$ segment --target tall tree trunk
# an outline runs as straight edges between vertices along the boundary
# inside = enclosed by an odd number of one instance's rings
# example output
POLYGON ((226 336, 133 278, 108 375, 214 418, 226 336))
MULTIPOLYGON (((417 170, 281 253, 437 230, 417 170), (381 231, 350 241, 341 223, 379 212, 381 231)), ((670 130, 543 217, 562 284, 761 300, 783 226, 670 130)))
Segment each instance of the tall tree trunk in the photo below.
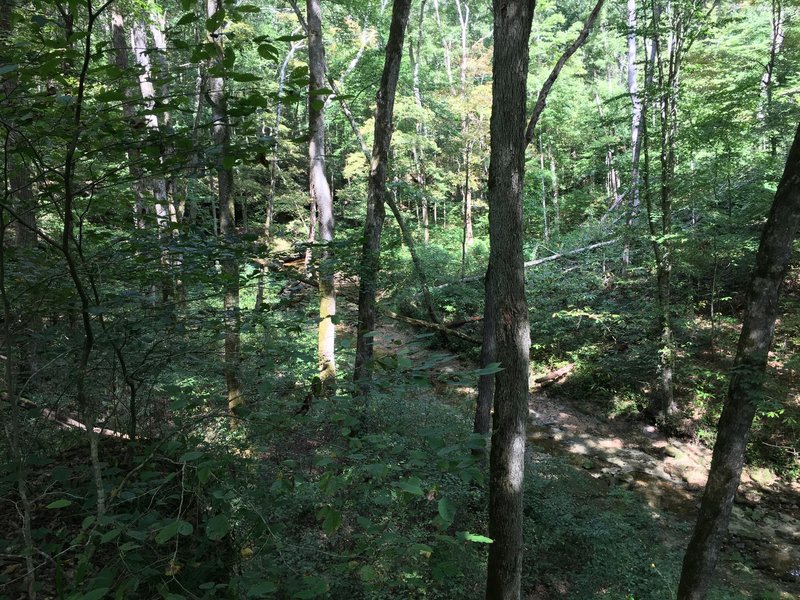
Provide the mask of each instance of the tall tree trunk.
POLYGON ((503 368, 495 375, 494 418, 490 462, 489 536, 493 541, 489 548, 486 600, 515 600, 520 598, 523 545, 523 485, 528 405, 528 381, 530 336, 525 288, 523 245, 523 198, 525 155, 526 86, 529 63, 529 40, 534 6, 532 0, 493 0, 494 43, 489 181, 490 266, 495 324, 496 358, 503 368))
POLYGON ((367 211, 362 249, 362 266, 360 283, 356 357, 354 375, 363 395, 368 395, 372 370, 373 338, 370 334, 375 329, 376 319, 375 311, 378 273, 380 268, 380 242, 385 213, 386 186, 389 148, 391 143, 394 101, 402 56, 403 42, 412 0, 393 0, 393 9, 384 67, 376 100, 374 140, 368 187, 367 211))
POLYGON ((694 531, 685 555, 678 592, 678 600, 702 600, 706 595, 717 561, 720 544, 725 536, 744 461, 747 442, 753 419, 761 399, 769 350, 773 338, 780 290, 788 268, 793 245, 800 223, 800 125, 790 150, 783 175, 775 195, 768 219, 764 227, 748 292, 747 304, 725 405, 721 416, 708 479, 694 531))
POLYGON ((322 33, 321 0, 307 0, 308 51, 309 55, 309 186, 311 201, 316 204, 321 238, 324 247, 319 266, 319 289, 320 297, 318 343, 319 376, 322 390, 327 393, 335 389, 336 377, 336 367, 334 354, 336 301, 334 277, 335 273, 332 243, 334 238, 333 198, 325 172, 325 128, 324 115, 326 79, 325 75, 326 65, 322 33))
MULTIPOLYGON (((605 0, 597 0, 596 5, 588 17, 580 33, 570 46, 566 49, 543 84, 540 90, 525 131, 525 147, 533 140, 537 124, 546 105, 547 98, 563 67, 569 59, 586 41, 592 26, 600 12, 605 0)), ((481 369, 486 370, 490 363, 496 360, 493 356, 492 348, 497 348, 499 342, 495 337, 495 327, 484 326, 482 336, 482 346, 489 347, 489 351, 481 353, 481 369)), ((479 395, 476 405, 476 413, 475 422, 482 421, 478 414, 486 406, 492 404, 492 396, 495 386, 487 383, 486 377, 495 377, 491 375, 481 375, 483 385, 479 385, 479 395)), ((515 8, 514 13, 518 15, 525 14, 527 18, 531 19, 536 2, 530 2, 530 15, 527 15, 527 8, 520 8, 521 0, 516 0, 512 3, 515 8)), ((493 310, 494 302, 487 299, 484 304, 484 323, 489 321, 488 311, 493 310)), ((495 0, 494 10, 497 17, 498 11, 507 12, 499 0, 495 0)), ((490 182, 491 180, 491 156, 490 158, 490 182)), ((491 257, 490 264, 487 274, 491 271, 491 257)), ((497 21, 494 28, 497 35, 497 21)), ((490 203, 492 196, 490 192, 489 197, 490 203)), ((493 70, 497 64, 493 63, 493 70)), ((516 184, 522 185, 521 181, 516 184)))
MULTIPOLYGON (((142 21, 136 20, 133 25, 131 35, 133 53, 140 70, 139 77, 140 92, 146 108, 145 123, 148 130, 151 134, 157 136, 160 132, 158 118, 155 111, 156 105, 156 95, 152 75, 151 63, 147 45, 146 29, 142 21)), ((154 198, 154 204, 157 228, 162 247, 161 259, 162 269, 161 279, 162 293, 162 299, 165 303, 172 294, 171 267, 168 246, 172 235, 169 231, 170 211, 167 182, 162 172, 151 179, 154 198)), ((163 167, 163 149, 159 159, 159 164, 163 167)))
POLYGON ((774 78, 774 72, 778 56, 782 49, 785 36, 785 14, 781 0, 772 0, 771 21, 771 30, 769 56, 761 81, 761 92, 762 98, 758 113, 758 117, 764 131, 764 138, 768 144, 770 154, 774 157, 777 151, 777 137, 772 129, 771 117, 772 113, 774 78))
POLYGON ((442 44, 444 56, 445 69, 450 89, 452 95, 456 96, 456 90, 454 86, 454 81, 452 71, 452 50, 451 48, 452 42, 445 37, 439 10, 439 5, 438 0, 434 0, 434 13, 437 27, 442 34, 442 44))
MULTIPOLYGON (((134 195, 134 225, 136 229, 143 229, 145 225, 146 204, 144 197, 145 196, 142 183, 144 175, 140 164, 141 154, 138 147, 130 145, 127 150, 129 172, 132 180, 131 184, 134 195)), ((130 66, 127 47, 127 37, 124 27, 124 21, 121 13, 112 7, 111 11, 112 27, 112 41, 115 52, 115 65, 123 72, 129 71, 130 66)), ((125 100, 123 104, 123 114, 129 125, 133 126, 135 118, 134 97, 133 91, 130 86, 125 86, 125 100)))
POLYGON ((545 241, 549 241, 549 233, 547 209, 546 194, 546 189, 544 175, 545 166, 544 163, 544 158, 542 136, 540 132, 539 141, 540 171, 541 175, 542 212, 543 224, 543 236, 545 241))
MULTIPOLYGON (((219 231, 227 248, 224 257, 221 261, 224 296, 223 302, 225 335, 224 346, 224 372, 226 383, 228 408, 232 413, 245 402, 239 378, 240 346, 239 320, 239 263, 236 253, 237 234, 235 220, 235 208, 233 191, 234 179, 233 168, 225 161, 230 152, 230 125, 228 116, 224 77, 218 72, 224 69, 223 61, 224 53, 222 26, 210 34, 209 41, 215 45, 216 53, 210 66, 208 97, 212 113, 212 140, 217 149, 216 167, 219 205, 219 231)), ((221 9, 222 0, 207 0, 207 14, 210 19, 221 9)))
MULTIPOLYGON (((275 121, 274 128, 272 134, 274 138, 272 152, 269 162, 269 184, 265 208, 265 216, 263 230, 263 246, 265 253, 269 253, 274 206, 274 202, 277 179, 278 161, 280 146, 280 129, 283 106, 282 96, 286 79, 288 65, 298 49, 302 46, 302 41, 292 42, 279 71, 275 121)), ((267 270, 266 259, 260 264, 257 282, 257 289, 254 310, 259 311, 263 308, 265 285, 265 281, 267 270)))
MULTIPOLYGON (((424 15, 426 0, 421 0, 417 28, 417 35, 416 42, 409 44, 409 56, 412 68, 412 81, 413 93, 416 106, 421 110, 423 105, 421 92, 419 71, 421 56, 421 47, 423 36, 424 15)), ((424 162, 424 155, 419 143, 415 141, 412 152, 418 184, 420 189, 423 236, 423 242, 426 247, 430 240, 428 211, 428 201, 426 189, 426 175, 422 166, 424 162)), ((422 123, 418 122, 415 127, 418 139, 425 136, 426 132, 422 123)))
POLYGON ((627 5, 627 75, 628 89, 632 105, 631 128, 631 148, 632 152, 631 165, 631 178, 629 192, 630 201, 626 219, 626 228, 623 255, 623 268, 627 268, 630 263, 630 240, 632 236, 632 228, 639 210, 639 168, 641 149, 641 132, 643 113, 643 105, 638 91, 637 70, 637 44, 636 40, 637 32, 637 17, 636 0, 628 0, 627 5))
POLYGON ((659 389, 650 403, 649 411, 659 420, 666 420, 677 411, 674 395, 674 379, 675 349, 672 323, 671 286, 674 243, 672 237, 672 203, 676 161, 675 150, 677 130, 677 99, 680 65, 684 40, 684 21, 678 7, 669 6, 670 38, 667 44, 667 55, 665 59, 658 29, 661 15, 660 0, 653 0, 653 22, 655 34, 653 41, 653 54, 655 61, 649 68, 654 69, 657 76, 660 109, 659 116, 660 145, 659 154, 660 171, 659 192, 659 215, 653 214, 652 203, 648 204, 648 216, 654 253, 656 261, 656 287, 660 344, 658 365, 659 373, 659 389))

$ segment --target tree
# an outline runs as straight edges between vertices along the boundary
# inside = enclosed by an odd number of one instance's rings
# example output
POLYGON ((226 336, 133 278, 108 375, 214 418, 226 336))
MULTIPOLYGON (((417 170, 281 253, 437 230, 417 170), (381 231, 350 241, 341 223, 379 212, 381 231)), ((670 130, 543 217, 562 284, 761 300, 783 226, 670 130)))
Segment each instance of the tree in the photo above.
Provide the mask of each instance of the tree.
POLYGON ((333 198, 325 172, 325 123, 324 108, 327 96, 325 55, 323 42, 320 0, 307 0, 307 18, 309 61, 309 183, 311 201, 316 204, 321 236, 325 249, 320 260, 319 277, 320 300, 318 342, 319 375, 323 389, 331 390, 335 385, 336 367, 334 352, 336 301, 334 276, 335 272, 332 247, 334 236, 333 198))
POLYGON ((245 402, 238 374, 240 357, 239 308, 239 262, 236 255, 237 235, 235 217, 233 158, 230 152, 230 125, 228 116, 224 74, 227 67, 227 57, 232 56, 230 52, 226 53, 223 41, 224 34, 221 20, 217 18, 222 9, 220 0, 207 0, 207 15, 211 22, 220 21, 219 26, 208 35, 216 53, 209 67, 208 99, 212 112, 212 136, 216 152, 216 166, 219 208, 219 230, 227 247, 221 262, 224 294, 223 304, 225 333, 224 348, 224 372, 226 383, 228 408, 233 412, 245 402))
POLYGON ((510 600, 520 598, 523 544, 522 537, 524 464, 528 410, 528 376, 530 337, 526 296, 523 249, 523 193, 525 162, 525 132, 528 62, 528 42, 535 3, 530 0, 494 0, 494 51, 492 73, 492 113, 490 127, 489 205, 491 290, 495 300, 490 310, 494 311, 496 358, 503 368, 495 375, 494 416, 490 461, 489 536, 493 541, 489 550, 486 596, 487 600, 510 600))
MULTIPOLYGON (((491 421, 491 409, 494 393, 494 370, 489 366, 496 361, 497 340, 495 336, 496 318, 494 289, 490 283, 491 261, 485 276, 484 323, 481 353, 479 359, 481 368, 483 372, 479 377, 478 395, 474 420, 474 433, 488 434, 491 421)), ((567 47, 553 68, 540 90, 530 118, 525 129, 525 147, 533 140, 536 127, 546 106, 547 98, 567 61, 586 41, 593 25, 602 8, 605 0, 598 0, 575 40, 567 47)))
POLYGON ((376 322, 376 297, 380 259, 380 242, 385 215, 386 189, 388 158, 393 128, 392 124, 394 103, 402 55, 404 35, 410 11, 411 0, 394 0, 385 61, 376 101, 374 139, 368 186, 367 212, 362 247, 362 257, 359 289, 357 341, 354 377, 364 396, 369 393, 374 343, 373 334, 376 322))
POLYGON ((702 600, 706 595, 716 564, 721 543, 726 533, 744 462, 749 432, 761 399, 769 351, 774 334, 780 290, 785 278, 800 220, 800 126, 798 126, 767 221, 764 226, 749 287, 745 312, 726 400, 718 426, 718 436, 714 448, 711 467, 694 530, 685 555, 678 592, 678 600, 702 600))

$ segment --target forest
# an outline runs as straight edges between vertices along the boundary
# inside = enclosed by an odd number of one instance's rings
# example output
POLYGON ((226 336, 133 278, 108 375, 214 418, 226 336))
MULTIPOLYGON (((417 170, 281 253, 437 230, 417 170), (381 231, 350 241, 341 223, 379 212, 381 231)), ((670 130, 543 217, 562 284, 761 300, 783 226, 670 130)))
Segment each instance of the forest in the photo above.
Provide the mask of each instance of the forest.
POLYGON ((0 302, 0 600, 399 598, 517 600, 788 600, 800 597, 800 262, 792 256, 800 214, 800 3, 785 0, 0 0, 0 302))

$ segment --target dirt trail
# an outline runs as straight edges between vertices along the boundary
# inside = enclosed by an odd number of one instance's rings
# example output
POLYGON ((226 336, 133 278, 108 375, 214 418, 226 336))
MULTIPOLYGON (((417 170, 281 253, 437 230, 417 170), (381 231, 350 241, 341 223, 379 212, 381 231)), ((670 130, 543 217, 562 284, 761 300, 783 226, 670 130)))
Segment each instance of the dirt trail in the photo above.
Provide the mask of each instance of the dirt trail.
MULTIPOLYGON (((711 460, 711 449, 698 443, 666 437, 654 427, 637 420, 599 418, 585 413, 569 402, 558 397, 556 385, 546 394, 534 390, 531 395, 528 434, 532 451, 568 457, 572 463, 608 486, 623 486, 639 494, 651 508, 665 512, 690 525, 694 521, 711 460)), ((800 597, 800 484, 780 482, 766 470, 746 468, 744 473, 731 520, 725 549, 740 553, 765 581, 777 582, 789 594, 781 597, 800 597)), ((457 355, 445 352, 433 353, 405 327, 385 322, 376 338, 376 352, 390 354, 405 348, 408 356, 415 363, 430 362, 432 355, 437 357, 429 377, 437 393, 446 399, 455 393, 473 403, 476 394, 471 377, 464 379, 475 367, 457 355)), ((682 539, 674 542, 681 547, 686 541, 682 539)), ((720 570, 732 567, 722 563, 720 570)))
MULTIPOLYGON (((593 477, 605 479, 612 485, 622 485, 640 494, 651 508, 667 512, 680 519, 691 523, 695 518, 711 459, 711 450, 699 444, 665 437, 653 427, 639 422, 602 420, 586 414, 555 397, 535 393, 531 398, 529 437, 532 444, 550 454, 569 456, 575 465, 587 470, 593 477)), ((728 546, 750 557, 753 565, 771 579, 781 581, 800 597, 800 485, 777 482, 764 471, 746 469, 730 525, 728 546)))

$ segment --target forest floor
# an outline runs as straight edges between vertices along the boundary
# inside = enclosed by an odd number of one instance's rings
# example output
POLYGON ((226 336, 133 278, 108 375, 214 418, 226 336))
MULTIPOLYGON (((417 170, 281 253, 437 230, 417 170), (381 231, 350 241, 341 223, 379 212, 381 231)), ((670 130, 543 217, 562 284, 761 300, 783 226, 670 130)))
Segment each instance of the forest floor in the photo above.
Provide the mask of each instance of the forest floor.
MULTIPOLYGON (((693 525, 711 459, 711 449, 701 444, 665 437, 656 428, 639 421, 598 419, 581 411, 553 394, 534 394, 531 398, 531 420, 528 428, 532 452, 568 456, 572 464, 582 469, 600 485, 622 486, 640 495, 656 515, 665 513, 675 519, 693 525)), ((785 592, 792 598, 800 597, 800 484, 779 482, 764 469, 746 469, 734 509, 720 571, 721 580, 736 587, 739 582, 738 572, 746 568, 755 582, 762 581, 785 592)), ((675 529, 664 527, 665 542, 683 548, 688 540, 675 529)))
MULTIPOLYGON (((695 441, 667 437, 643 421, 630 418, 608 419, 587 414, 578 404, 560 397, 557 383, 545 389, 531 389, 528 460, 533 464, 563 459, 578 474, 582 482, 581 495, 590 502, 596 502, 599 510, 606 510, 608 495, 615 490, 629 490, 641 499, 642 505, 659 524, 660 539, 651 543, 665 545, 674 553, 682 553, 692 529, 711 460, 711 448, 695 441)), ((769 470, 757 468, 745 468, 718 570, 718 583, 746 598, 771 599, 800 599, 800 483, 779 481, 769 470)), ((434 389, 442 401, 470 406, 477 391, 464 381, 463 374, 475 368, 456 355, 444 356, 436 372, 429 376, 434 389)), ((401 326, 387 324, 376 338, 377 353, 389 353, 407 345, 413 337, 401 326)), ((552 582, 536 585, 529 600, 573 597, 569 584, 552 582)), ((412 344, 414 349, 409 356, 416 361, 428 360, 429 353, 422 344, 412 344)), ((533 470, 542 473, 541 464, 533 470)))

